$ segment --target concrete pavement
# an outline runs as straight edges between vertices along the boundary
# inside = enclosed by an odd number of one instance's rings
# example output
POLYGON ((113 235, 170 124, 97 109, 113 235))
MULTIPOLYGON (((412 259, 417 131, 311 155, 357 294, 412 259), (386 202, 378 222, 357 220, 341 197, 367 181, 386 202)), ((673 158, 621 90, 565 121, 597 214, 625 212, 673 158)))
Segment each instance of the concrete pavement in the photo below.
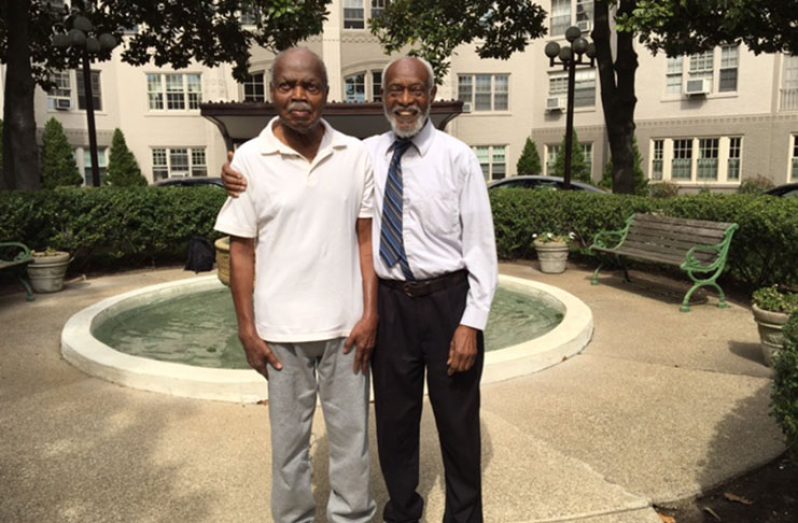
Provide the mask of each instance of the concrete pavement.
MULTIPOLYGON (((602 275, 602 285, 590 286, 589 272, 572 266, 564 275, 543 275, 529 264, 502 264, 501 272, 559 286, 586 302, 594 312, 595 338, 583 353, 541 373, 484 386, 482 411, 485 514, 487 522, 526 522, 653 523, 660 521, 650 505, 695 495, 776 457, 784 449, 779 429, 768 416, 770 373, 759 354, 756 328, 747 307, 737 304, 726 310, 716 309, 713 296, 687 314, 678 312, 679 284, 632 272, 635 284, 625 284, 617 274, 602 275)), ((59 331, 69 316, 98 300, 139 287, 194 275, 177 269, 133 272, 70 283, 64 291, 26 304, 22 292, 0 295, 0 521, 18 522, 81 521, 183 521, 234 522, 269 521, 269 464, 267 407, 185 399, 128 389, 85 375, 60 359, 59 331)), ((427 407, 422 424, 422 475, 419 490, 427 499, 425 521, 440 521, 443 510, 442 468, 433 420, 427 407)), ((312 450, 320 522, 327 491, 327 443, 321 416, 317 413, 312 450)), ((372 430, 373 484, 380 505, 387 498, 379 473, 372 430)))

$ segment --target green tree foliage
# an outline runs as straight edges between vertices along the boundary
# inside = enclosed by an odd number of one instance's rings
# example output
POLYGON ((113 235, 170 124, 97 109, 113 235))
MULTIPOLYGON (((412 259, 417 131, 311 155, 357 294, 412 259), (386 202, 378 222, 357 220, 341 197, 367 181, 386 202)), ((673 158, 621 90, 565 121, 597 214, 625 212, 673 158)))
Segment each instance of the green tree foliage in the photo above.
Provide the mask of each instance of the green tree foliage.
MULTIPOLYGON (((648 181, 644 173, 642 166, 642 158, 636 138, 633 141, 634 165, 633 175, 634 183, 634 190, 633 194, 642 195, 648 194, 648 181)), ((608 189, 612 190, 614 181, 613 176, 614 169, 611 158, 605 167, 599 186, 608 189)))
POLYGON ((370 28, 388 53, 402 52, 408 49, 410 53, 424 57, 432 64, 437 74, 436 81, 440 83, 448 70, 450 58, 457 46, 476 42, 476 51, 481 58, 492 58, 507 59, 515 52, 524 50, 529 41, 544 35, 546 13, 542 7, 528 0, 394 0, 389 2, 382 16, 370 20, 370 28))
POLYGON ((771 394, 771 414, 780 424, 786 440, 786 445, 794 462, 798 464, 798 313, 793 313, 783 328, 784 344, 782 349, 775 354, 773 363, 775 374, 771 394))
POLYGON ((536 144, 529 138, 527 138, 521 155, 517 163, 517 175, 524 175, 541 174, 541 164, 539 155, 537 151, 536 144))
POLYGON ((115 129, 113 136, 108 167, 108 173, 104 183, 115 187, 136 186, 143 186, 147 185, 146 179, 142 174, 134 155, 128 148, 123 134, 120 129, 115 129))
POLYGON ((72 148, 69 144, 62 124, 53 117, 45 125, 42 141, 42 176, 44 188, 50 189, 61 186, 78 186, 82 184, 83 179, 79 172, 74 156, 72 148))
MULTIPOLYGON (((578 140, 578 136, 576 130, 573 131, 571 170, 571 181, 580 181, 586 183, 592 183, 591 176, 591 168, 586 158, 581 145, 578 140)), ((553 166, 553 175, 564 177, 565 171, 565 153, 566 149, 564 136, 558 153, 553 166)))
POLYGON ((619 17, 622 27, 639 32, 639 40, 654 52, 663 51, 670 56, 700 52, 718 45, 742 42, 755 53, 774 52, 798 53, 798 28, 796 24, 796 2, 780 0, 637 0, 635 8, 628 16, 619 17))
MULTIPOLYGON (((185 67, 194 61, 210 67, 229 62, 234 63, 233 74, 240 81, 246 77, 251 48, 257 46, 279 51, 321 31, 329 0, 224 0, 183 2, 169 1, 111 0, 95 1, 73 0, 71 6, 87 9, 89 18, 97 32, 108 32, 121 40, 123 28, 137 27, 137 32, 128 35, 120 58, 128 64, 185 67), (257 22, 254 27, 241 25, 240 12, 253 12, 257 22)), ((4 119, 9 131, 4 148, 5 175, 0 180, 0 189, 37 188, 40 174, 36 160, 35 126, 33 96, 35 84, 50 89, 53 72, 80 67, 83 50, 55 48, 51 40, 54 34, 62 32, 68 8, 47 0, 15 0, 0 2, 0 61, 6 65, 4 119)), ((103 51, 95 58, 100 61, 110 59, 111 51, 103 51)))

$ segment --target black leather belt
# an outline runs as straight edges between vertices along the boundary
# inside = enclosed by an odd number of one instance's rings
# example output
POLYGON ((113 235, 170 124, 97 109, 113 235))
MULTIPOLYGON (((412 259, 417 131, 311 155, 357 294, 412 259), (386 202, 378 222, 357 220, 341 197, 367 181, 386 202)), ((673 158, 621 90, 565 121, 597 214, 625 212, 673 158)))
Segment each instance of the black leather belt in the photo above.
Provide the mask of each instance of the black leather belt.
POLYGON ((449 273, 433 278, 422 280, 409 281, 385 279, 379 279, 380 284, 388 287, 392 289, 400 290, 408 296, 412 298, 422 297, 438 291, 443 290, 466 281, 468 276, 467 270, 462 269, 457 271, 449 273))

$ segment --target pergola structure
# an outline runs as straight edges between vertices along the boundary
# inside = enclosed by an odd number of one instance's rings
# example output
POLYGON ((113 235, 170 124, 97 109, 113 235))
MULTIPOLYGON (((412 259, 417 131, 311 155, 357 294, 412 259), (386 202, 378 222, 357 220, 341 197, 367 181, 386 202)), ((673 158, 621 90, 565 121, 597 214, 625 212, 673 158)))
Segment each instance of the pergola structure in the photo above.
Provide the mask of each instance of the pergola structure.
MULTIPOLYGON (((258 135, 269 120, 277 114, 272 103, 241 102, 209 102, 200 105, 201 115, 210 120, 218 127, 223 136, 227 149, 231 150, 236 146, 258 135)), ((387 131, 389 127, 381 103, 329 103, 324 110, 324 117, 334 128, 343 133, 363 139, 387 131)), ((432 103, 430 117, 437 128, 443 130, 452 119, 463 112, 463 101, 443 101, 432 103)))

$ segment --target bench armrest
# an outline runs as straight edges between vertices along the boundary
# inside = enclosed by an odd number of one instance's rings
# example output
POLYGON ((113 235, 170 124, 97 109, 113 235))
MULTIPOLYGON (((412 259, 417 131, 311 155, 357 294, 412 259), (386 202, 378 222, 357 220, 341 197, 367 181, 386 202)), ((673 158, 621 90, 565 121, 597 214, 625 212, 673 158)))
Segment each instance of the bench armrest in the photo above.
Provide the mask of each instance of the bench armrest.
POLYGON ((0 255, 0 259, 16 263, 28 261, 32 260, 32 253, 26 245, 20 242, 0 242, 0 252, 4 252, 8 251, 15 252, 11 249, 16 247, 17 251, 13 258, 7 259, 0 255))
POLYGON ((723 261, 720 255, 723 250, 725 242, 711 246, 694 246, 685 254, 685 260, 680 267, 682 269, 686 271, 696 270, 704 272, 713 270, 717 268, 719 264, 723 261), (706 264, 697 259, 695 255, 698 252, 718 255, 712 263, 706 264))
POLYGON ((612 249, 618 247, 622 242, 625 237, 626 229, 620 229, 622 230, 606 231, 599 231, 594 237, 593 242, 589 249, 591 249, 595 247, 605 249, 612 249))

